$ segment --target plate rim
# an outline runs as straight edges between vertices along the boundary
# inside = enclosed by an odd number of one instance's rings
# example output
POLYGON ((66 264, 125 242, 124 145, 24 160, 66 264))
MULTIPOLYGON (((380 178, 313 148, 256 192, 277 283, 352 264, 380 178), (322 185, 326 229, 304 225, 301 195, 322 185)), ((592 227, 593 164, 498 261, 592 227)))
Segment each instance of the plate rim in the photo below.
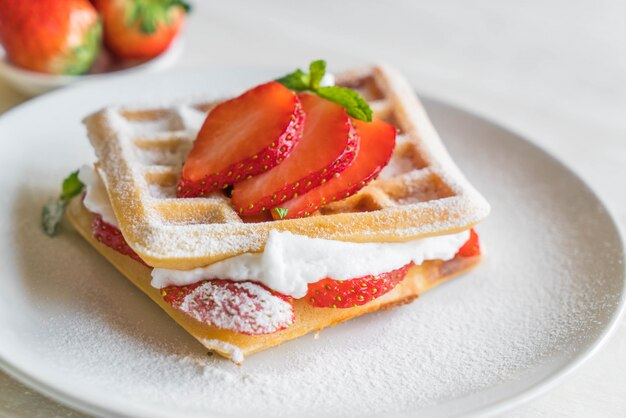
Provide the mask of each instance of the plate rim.
MULTIPOLYGON (((610 339, 618 327, 620 319, 626 315, 626 263, 621 264, 622 287, 619 301, 610 320, 606 323, 597 337, 589 346, 575 355, 565 364, 535 384, 516 393, 474 408, 466 412, 464 416, 493 416, 513 409, 538 397, 559 385, 572 373, 597 353, 610 339)), ((589 184, 587 180, 551 151, 514 129, 483 114, 451 101, 430 93, 418 95, 426 102, 464 114, 482 123, 490 125, 541 152, 569 174, 577 179, 581 184, 597 201, 604 211, 619 241, 622 260, 626 259, 625 234, 612 208, 589 184)), ((0 354, 0 369, 19 382, 35 390, 46 397, 83 413, 99 416, 111 416, 128 417, 133 416, 117 409, 118 405, 107 408, 74 395, 68 391, 53 386, 22 370, 0 354)), ((0 129, 5 119, 42 100, 49 100, 56 96, 71 95, 83 89, 98 89, 100 85, 105 85, 129 78, 138 78, 139 74, 129 74, 111 79, 106 78, 47 93, 29 100, 4 112, 0 117, 0 129)), ((242 65, 222 65, 216 66, 177 70, 151 75, 156 78, 179 77, 183 74, 195 74, 203 72, 222 71, 233 69, 252 71, 265 71, 276 68, 277 73, 285 68, 242 65)), ((412 411, 403 411, 397 416, 409 416, 412 411)))
MULTIPOLYGON (((617 329, 622 318, 626 316, 626 263, 621 262, 622 286, 620 298, 613 315, 596 339, 586 348, 573 357, 569 362, 558 369, 550 375, 545 377, 534 385, 518 393, 473 409, 462 416, 469 417, 492 417, 513 409, 545 394, 563 383, 566 378, 595 355, 611 338, 617 329)), ((572 176, 579 180, 582 185, 598 202, 606 214, 615 232, 620 244, 622 261, 626 260, 626 232, 619 223, 613 209, 591 186, 585 177, 577 172, 550 150, 506 124, 493 120, 480 112, 468 109, 461 105, 428 95, 419 95, 425 100, 466 114, 509 134, 542 152, 572 176)))

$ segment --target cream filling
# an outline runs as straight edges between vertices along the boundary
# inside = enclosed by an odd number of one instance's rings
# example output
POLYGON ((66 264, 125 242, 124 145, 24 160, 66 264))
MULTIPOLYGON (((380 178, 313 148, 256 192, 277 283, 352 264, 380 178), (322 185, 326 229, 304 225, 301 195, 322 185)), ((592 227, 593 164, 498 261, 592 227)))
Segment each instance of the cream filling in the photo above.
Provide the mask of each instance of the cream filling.
POLYGON ((454 234, 431 237, 400 243, 355 243, 314 238, 272 230, 263 252, 257 253, 246 253, 203 267, 185 271, 155 268, 152 272, 152 286, 158 288, 189 285, 209 278, 226 279, 237 281, 256 281, 275 291, 297 298, 306 296, 309 283, 314 283, 325 278, 344 280, 371 275, 376 275, 397 269, 411 262, 419 265, 428 260, 441 260, 446 261, 452 259, 470 236, 469 230, 454 234))
POLYGON ((93 213, 100 215, 104 221, 114 226, 119 229, 119 225, 116 218, 104 183, 92 165, 83 165, 79 170, 78 178, 85 186, 86 191, 83 203, 87 209, 93 213))

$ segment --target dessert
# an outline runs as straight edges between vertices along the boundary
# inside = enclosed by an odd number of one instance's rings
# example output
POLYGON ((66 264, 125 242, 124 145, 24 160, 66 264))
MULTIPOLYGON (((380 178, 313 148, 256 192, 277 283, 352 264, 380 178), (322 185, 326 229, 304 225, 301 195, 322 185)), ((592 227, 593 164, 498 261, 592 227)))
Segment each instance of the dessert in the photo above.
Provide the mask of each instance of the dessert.
POLYGON ((61 200, 46 210, 48 221, 67 205, 67 217, 84 238, 203 345, 239 364, 248 355, 363 314, 411 302, 425 291, 475 266, 481 258, 478 237, 472 228, 489 213, 489 205, 454 165, 408 83, 393 69, 383 66, 337 75, 335 85, 324 85, 325 64, 314 61, 308 74, 300 71, 256 87, 231 100, 154 108, 107 108, 86 118, 85 123, 98 160, 94 166, 86 166, 69 178, 61 200))

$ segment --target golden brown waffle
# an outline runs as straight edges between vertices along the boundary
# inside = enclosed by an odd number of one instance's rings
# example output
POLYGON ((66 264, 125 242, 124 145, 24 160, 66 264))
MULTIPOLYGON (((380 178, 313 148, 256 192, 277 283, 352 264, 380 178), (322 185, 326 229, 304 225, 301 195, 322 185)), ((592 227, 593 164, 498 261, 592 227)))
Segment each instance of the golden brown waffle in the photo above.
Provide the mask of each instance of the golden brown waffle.
POLYGON ((205 198, 175 199, 175 187, 185 159, 205 114, 214 104, 208 102, 193 105, 142 109, 108 108, 88 117, 85 121, 120 228, 129 245, 151 266, 172 269, 192 269, 243 253, 262 251, 271 229, 286 230, 306 236, 355 242, 386 242, 403 241, 462 231, 481 221, 489 213, 489 204, 468 182, 450 158, 411 87, 404 78, 391 68, 379 66, 367 70, 342 74, 337 77, 337 84, 357 89, 371 103, 375 116, 387 120, 399 129, 398 142, 391 161, 379 178, 352 197, 326 206, 313 216, 306 218, 252 223, 243 221, 231 206, 228 198, 221 191, 205 198))
POLYGON ((309 305, 305 299, 294 300, 295 322, 285 330, 266 335, 246 335, 219 329, 198 321, 174 308, 163 300, 160 290, 151 286, 150 269, 132 259, 100 243, 93 238, 91 226, 94 215, 85 208, 80 199, 74 199, 68 208, 67 216, 78 232, 122 273, 155 302, 181 326, 208 349, 237 362, 241 362, 244 356, 270 348, 301 336, 373 311, 392 308, 412 301, 424 292, 473 267, 480 261, 480 257, 465 258, 459 257, 446 262, 436 261, 428 261, 420 266, 414 266, 410 268, 405 279, 387 294, 364 305, 346 309, 316 308, 309 305))

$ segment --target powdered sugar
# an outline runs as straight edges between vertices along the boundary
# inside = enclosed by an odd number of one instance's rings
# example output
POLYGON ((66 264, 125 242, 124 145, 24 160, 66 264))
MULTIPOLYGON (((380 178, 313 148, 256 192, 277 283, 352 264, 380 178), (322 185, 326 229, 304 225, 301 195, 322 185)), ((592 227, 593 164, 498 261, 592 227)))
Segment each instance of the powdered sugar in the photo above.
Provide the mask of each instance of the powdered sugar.
POLYGON ((271 333, 289 326, 294 320, 293 309, 290 303, 277 296, 272 295, 269 291, 256 284, 247 282, 238 283, 219 281, 207 281, 196 288, 184 298, 183 302, 177 308, 201 322, 210 324, 219 328, 252 335, 271 333))
POLYGON ((383 178, 382 179, 394 177, 414 170, 414 165, 412 161, 407 158, 402 157, 391 159, 388 165, 383 168, 380 173, 379 178, 383 178))

